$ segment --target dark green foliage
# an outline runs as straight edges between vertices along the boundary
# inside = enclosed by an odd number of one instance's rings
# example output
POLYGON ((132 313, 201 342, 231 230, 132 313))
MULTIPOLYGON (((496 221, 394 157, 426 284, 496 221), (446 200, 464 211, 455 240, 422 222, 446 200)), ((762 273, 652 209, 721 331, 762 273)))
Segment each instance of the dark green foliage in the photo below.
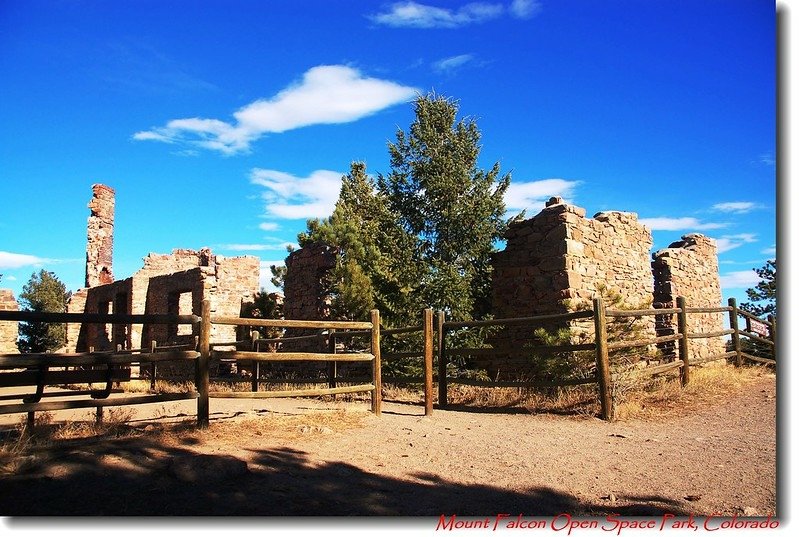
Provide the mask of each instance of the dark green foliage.
POLYGON ((366 167, 362 162, 352 163, 350 173, 343 177, 340 195, 331 217, 323 220, 309 220, 307 231, 300 234, 297 239, 302 247, 315 242, 322 242, 336 247, 338 252, 335 266, 327 278, 328 294, 332 299, 331 312, 334 319, 365 319, 370 309, 378 308, 385 323, 392 325, 419 321, 408 314, 415 309, 416 298, 412 293, 413 287, 405 284, 419 279, 417 265, 414 261, 413 238, 399 227, 397 216, 389 210, 384 196, 376 190, 374 181, 366 174, 366 167))
POLYGON ((397 130, 395 143, 389 144, 392 171, 378 181, 379 190, 385 193, 390 209, 398 216, 401 227, 415 239, 414 249, 419 255, 420 268, 423 276, 418 288, 423 304, 446 312, 451 320, 462 320, 484 317, 489 312, 491 272, 490 256, 495 250, 494 243, 501 239, 506 228, 504 194, 510 183, 510 175, 500 177, 498 163, 488 172, 479 169, 480 133, 474 120, 457 119, 458 104, 440 95, 418 96, 415 102, 415 119, 407 133, 397 130))
POLYGON ((285 279, 287 268, 285 265, 276 266, 278 265, 271 265, 270 269, 272 276, 270 279, 271 283, 279 289, 283 289, 284 287, 285 279))
POLYGON ((746 302, 740 305, 741 309, 745 310, 755 315, 762 317, 769 314, 776 315, 777 311, 776 298, 777 298, 776 259, 772 260, 768 260, 764 266, 758 269, 753 269, 762 280, 753 288, 746 289, 747 295, 752 302, 746 302))
MULTIPOLYGON (((72 294, 66 290, 65 285, 51 272, 41 270, 38 274, 34 272, 19 297, 22 311, 43 312, 65 312, 67 302, 72 294)), ((52 351, 59 349, 66 343, 66 334, 65 325, 57 323, 21 322, 19 328, 20 338, 17 345, 21 353, 38 353, 52 351)))
MULTIPOLYGON (((264 289, 255 295, 253 302, 246 303, 242 305, 241 318, 247 318, 270 319, 280 319, 283 317, 282 304, 275 293, 268 293, 264 289)), ((273 338, 278 337, 283 333, 281 328, 258 327, 257 330, 262 338, 273 338)), ((247 337, 243 333, 240 337, 247 337)))
POLYGON ((334 317, 341 319, 364 318, 370 308, 378 308, 386 326, 406 326, 420 323, 421 309, 428 307, 447 311, 449 319, 460 320, 485 317, 490 308, 491 267, 490 258, 506 227, 503 196, 511 178, 507 175, 499 179, 498 164, 486 173, 477 167, 480 134, 474 121, 456 120, 458 108, 455 102, 437 95, 418 96, 415 105, 416 117, 407 134, 399 129, 396 141, 389 144, 391 171, 385 176, 379 175, 376 182, 368 177, 364 163, 353 163, 349 174, 343 177, 339 199, 330 219, 308 221, 308 230, 298 236, 301 247, 316 241, 338 248, 338 259, 328 283, 334 317))

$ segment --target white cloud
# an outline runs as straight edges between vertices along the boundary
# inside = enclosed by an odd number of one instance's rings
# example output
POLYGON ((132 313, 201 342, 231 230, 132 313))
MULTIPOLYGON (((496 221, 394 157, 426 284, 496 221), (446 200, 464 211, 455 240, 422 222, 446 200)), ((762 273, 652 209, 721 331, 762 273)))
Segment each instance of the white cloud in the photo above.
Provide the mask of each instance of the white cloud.
POLYGON ((725 202, 712 205, 712 209, 721 212, 740 213, 738 214, 746 213, 752 210, 762 208, 762 205, 752 202, 725 202))
POLYGON ((3 275, 3 279, 7 280, 8 281, 17 281, 17 279, 15 276, 11 275, 3 275))
POLYGON ((370 18, 376 23, 394 27, 431 28, 455 28, 482 22, 500 17, 504 13, 505 9, 503 5, 480 2, 469 3, 457 9, 441 8, 422 4, 412 1, 393 3, 388 11, 374 15, 370 18))
POLYGON ((537 0, 514 0, 507 6, 501 3, 473 2, 464 5, 458 9, 431 6, 412 1, 392 3, 387 10, 370 17, 375 23, 393 27, 404 27, 428 29, 433 28, 457 28, 473 24, 480 24, 500 17, 506 14, 519 19, 529 19, 540 12, 541 6, 537 0))
POLYGON ((748 233, 741 233, 743 234, 731 235, 724 235, 719 238, 715 239, 718 253, 722 253, 742 246, 743 244, 757 242, 756 235, 748 233))
POLYGON ((777 252, 776 245, 771 245, 773 246, 764 249, 760 252, 761 254, 775 256, 777 252))
POLYGON ((565 198, 571 197, 575 188, 581 181, 572 181, 556 178, 552 178, 537 181, 523 182, 512 182, 506 191, 504 200, 508 211, 515 212, 526 210, 530 213, 536 213, 544 208, 546 201, 553 196, 559 196, 565 198))
POLYGON ((509 8, 510 12, 514 17, 522 19, 527 19, 532 17, 539 13, 541 9, 541 4, 535 0, 513 0, 509 8))
POLYGON ((34 266, 38 267, 49 263, 53 263, 54 260, 39 257, 33 255, 13 253, 4 251, 0 251, 0 269, 14 269, 29 266, 34 266))
POLYGON ((135 133, 132 137, 137 140, 151 140, 170 143, 183 143, 228 154, 233 154, 248 150, 251 143, 267 133, 280 133, 290 130, 317 124, 335 124, 352 122, 394 105, 408 101, 418 93, 417 89, 386 80, 364 77, 357 69, 342 65, 322 65, 310 69, 303 75, 302 80, 289 86, 270 99, 259 100, 243 107, 233 114, 235 122, 195 117, 171 120, 165 126, 135 133))
POLYGON ((718 229, 729 226, 725 223, 701 223, 698 219, 691 217, 680 217, 676 218, 662 217, 656 218, 642 218, 638 221, 647 226, 652 230, 657 231, 703 230, 718 229))
POLYGON ((450 57, 437 61, 432 64, 433 70, 440 73, 450 73, 454 72, 468 63, 474 60, 474 56, 470 54, 459 55, 450 57))
POLYGON ((760 278, 754 270, 749 270, 745 271, 735 271, 720 276, 720 284, 722 288, 727 289, 733 288, 737 289, 739 288, 744 289, 754 287, 760 282, 760 278))
POLYGON ((274 222, 264 222, 260 224, 259 224, 258 228, 264 231, 275 231, 279 229, 280 227, 278 223, 274 222))
POLYGON ((275 218, 299 219, 304 218, 323 218, 331 215, 338 198, 341 186, 342 173, 326 170, 315 170, 309 177, 301 178, 279 171, 256 168, 250 172, 250 182, 262 186, 267 190, 261 195, 265 202, 265 216, 275 218))

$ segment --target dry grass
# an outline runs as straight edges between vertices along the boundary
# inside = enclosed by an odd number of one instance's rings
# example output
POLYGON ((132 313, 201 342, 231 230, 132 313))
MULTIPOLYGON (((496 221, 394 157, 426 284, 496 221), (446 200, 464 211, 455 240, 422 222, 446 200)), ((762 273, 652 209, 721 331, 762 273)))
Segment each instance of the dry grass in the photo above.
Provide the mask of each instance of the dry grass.
POLYGON ((58 423, 54 422, 52 412, 36 412, 33 430, 28 430, 26 418, 21 418, 15 428, 3 431, 0 437, 0 475, 17 473, 23 470, 23 466, 31 463, 31 452, 40 452, 74 440, 99 440, 133 436, 137 433, 128 423, 134 415, 130 409, 122 408, 113 408, 104 411, 102 423, 96 423, 94 411, 88 412, 86 421, 73 421, 58 423))
POLYGON ((737 392, 756 379, 765 376, 774 376, 773 368, 757 365, 738 368, 730 366, 711 366, 692 369, 690 381, 684 388, 676 376, 661 377, 641 386, 628 394, 615 407, 616 420, 628 420, 637 419, 648 420, 676 416, 688 409, 700 408, 721 402, 730 395, 737 392))
MULTIPOLYGON (((614 401, 615 420, 650 419, 676 415, 686 409, 697 408, 716 403, 745 386, 754 379, 767 375, 773 375, 773 369, 757 365, 740 368, 713 365, 691 369, 691 381, 684 388, 676 375, 664 375, 656 377, 636 376, 634 371, 620 378, 615 386, 614 401)), ((459 405, 500 409, 523 408, 532 413, 560 415, 579 417, 596 417, 600 411, 596 385, 589 385, 539 390, 515 388, 489 388, 452 384, 448 390, 448 402, 452 405, 459 405)), ((420 403, 424 400, 421 391, 393 387, 386 390, 384 399, 420 403)))

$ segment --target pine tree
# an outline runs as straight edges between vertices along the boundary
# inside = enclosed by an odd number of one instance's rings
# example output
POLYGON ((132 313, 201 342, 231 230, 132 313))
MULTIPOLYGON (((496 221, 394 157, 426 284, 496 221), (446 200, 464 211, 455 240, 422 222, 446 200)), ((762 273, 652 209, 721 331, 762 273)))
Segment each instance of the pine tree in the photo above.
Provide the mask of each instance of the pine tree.
POLYGON ((367 317, 370 309, 377 307, 388 323, 401 323, 407 319, 411 299, 410 290, 403 287, 402 282, 411 280, 415 265, 410 259, 413 255, 413 239, 397 225, 397 216, 390 212, 385 198, 376 190, 374 181, 367 175, 365 163, 354 162, 348 174, 343 177, 339 198, 331 217, 323 220, 309 220, 307 231, 300 234, 297 239, 302 247, 314 242, 322 242, 336 247, 338 252, 336 265, 328 279, 328 293, 332 300, 331 309, 333 316, 340 319, 361 319, 367 317))
POLYGON ((486 315, 490 309, 491 269, 490 256, 495 250, 495 242, 501 239, 506 228, 504 196, 510 182, 509 173, 501 177, 498 162, 487 172, 478 167, 481 135, 474 120, 457 119, 458 103, 445 97, 429 94, 415 100, 415 118, 408 132, 397 130, 395 142, 389 144, 392 171, 386 176, 379 178, 378 188, 387 198, 391 211, 397 214, 402 229, 415 239, 414 251, 418 252, 424 274, 418 288, 424 305, 447 311, 452 319, 467 319, 486 315))
MULTIPOLYGON (((65 285, 51 272, 41 270, 38 274, 34 272, 19 297, 23 311, 42 312, 65 312, 67 302, 72 294, 66 290, 65 285)), ((66 342, 66 332, 65 325, 57 323, 23 322, 19 326, 20 338, 18 346, 22 353, 38 353, 56 350, 63 346, 66 342)))
POLYGON ((753 269, 762 280, 753 288, 746 289, 747 295, 752 302, 746 302, 741 304, 741 308, 755 315, 760 316, 777 313, 776 298, 777 298, 776 259, 768 260, 764 266, 758 269, 753 269))

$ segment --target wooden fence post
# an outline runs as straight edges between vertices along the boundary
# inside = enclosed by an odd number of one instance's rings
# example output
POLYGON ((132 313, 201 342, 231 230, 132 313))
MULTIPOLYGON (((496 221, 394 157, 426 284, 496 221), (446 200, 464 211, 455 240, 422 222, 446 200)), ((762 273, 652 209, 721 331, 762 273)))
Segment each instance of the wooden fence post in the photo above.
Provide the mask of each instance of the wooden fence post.
POLYGON ((775 315, 770 314, 767 318, 771 324, 770 331, 770 338, 773 344, 772 351, 772 357, 776 362, 777 356, 777 321, 775 315))
POLYGON ((196 385, 198 393, 197 410, 197 425, 202 428, 209 426, 209 372, 210 350, 211 314, 210 301, 206 299, 202 303, 202 308, 200 326, 200 355, 197 361, 197 372, 196 385))
MULTIPOLYGON (((155 391, 156 387, 157 363, 154 359, 151 363, 150 374, 151 374, 150 387, 150 391, 155 391)), ((155 355, 157 345, 156 340, 151 340, 150 352, 155 355)))
MULTIPOLYGON (((251 392, 257 392, 259 389, 260 367, 260 362, 256 360, 253 360, 252 370, 251 387, 251 392)), ((261 334, 256 330, 250 330, 251 350, 255 352, 259 352, 259 345, 257 341, 261 334)))
POLYGON ((445 333, 444 329, 445 317, 445 312, 438 310, 437 319, 437 337, 438 359, 438 397, 439 407, 443 408, 447 406, 447 360, 445 344, 445 333))
POLYGON ((425 415, 428 416, 433 413, 433 310, 428 308, 424 310, 423 317, 424 353, 424 376, 425 382, 424 386, 425 408, 425 415))
POLYGON ((735 365, 740 368, 743 364, 743 359, 739 332, 738 311, 736 300, 732 297, 728 299, 728 305, 732 308, 729 315, 730 323, 730 327, 733 331, 732 336, 733 351, 735 352, 735 365))
POLYGON ((677 315, 678 331, 681 337, 678 341, 680 359, 684 362, 681 368, 681 383, 683 387, 688 384, 690 377, 689 352, 688 326, 687 319, 686 302, 683 296, 676 297, 676 304, 680 311, 677 315))
POLYGON ((595 333, 597 378, 601 408, 601 415, 603 420, 611 421, 613 416, 612 399, 612 389, 609 364, 606 317, 604 303, 601 297, 593 298, 594 321, 595 333))
POLYGON ((381 416, 382 386, 381 360, 380 349, 380 317, 379 310, 375 309, 370 312, 372 326, 371 331, 371 350, 373 357, 373 379, 374 389, 372 395, 372 410, 376 416, 381 416))
MULTIPOLYGON (((328 379, 329 388, 337 388, 337 382, 336 378, 337 374, 337 362, 333 361, 328 363, 328 373, 329 381, 328 379)), ((336 342, 335 329, 329 329, 328 334, 328 352, 331 354, 336 354, 336 342)), ((334 393, 333 397, 335 400, 336 396, 334 393)))

